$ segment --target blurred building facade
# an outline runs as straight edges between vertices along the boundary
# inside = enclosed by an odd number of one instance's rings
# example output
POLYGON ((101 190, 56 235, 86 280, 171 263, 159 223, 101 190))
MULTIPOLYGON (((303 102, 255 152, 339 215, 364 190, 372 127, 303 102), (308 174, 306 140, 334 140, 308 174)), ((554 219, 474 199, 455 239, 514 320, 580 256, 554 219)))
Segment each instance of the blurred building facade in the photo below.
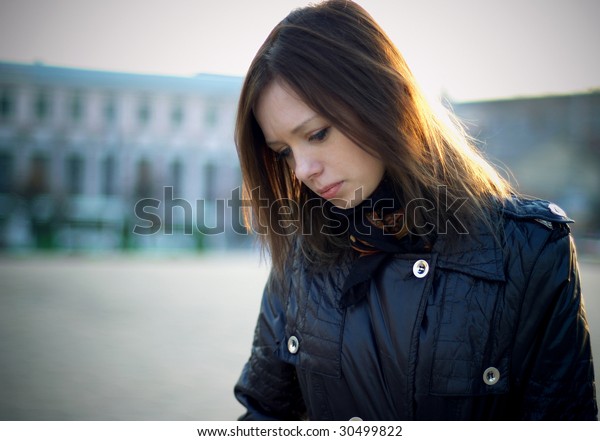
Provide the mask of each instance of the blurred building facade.
MULTIPOLYGON (((205 74, 192 77, 171 77, 61 68, 37 64, 0 63, 0 249, 25 250, 44 248, 73 250, 162 249, 228 249, 249 246, 254 239, 246 234, 240 222, 240 172, 233 139, 234 120, 242 78, 205 74)), ((473 137, 478 140, 486 157, 499 167, 510 171, 521 192, 552 200, 562 206, 577 222, 573 231, 582 236, 598 237, 600 226, 600 91, 580 94, 455 103, 450 104, 473 137)))
POLYGON ((195 77, 172 77, 70 69, 35 64, 31 65, 0 63, 0 248, 29 249, 43 248, 99 250, 104 249, 226 248, 246 245, 247 241, 236 227, 236 192, 241 180, 233 138, 235 112, 242 78, 203 74, 195 77))
POLYGON ((579 238, 599 238, 600 226, 600 91, 596 90, 585 93, 537 97, 529 97, 473 102, 453 103, 451 107, 465 125, 466 129, 479 143, 479 147, 487 157, 517 185, 517 190, 522 193, 551 200, 558 204, 576 221, 572 229, 579 238))

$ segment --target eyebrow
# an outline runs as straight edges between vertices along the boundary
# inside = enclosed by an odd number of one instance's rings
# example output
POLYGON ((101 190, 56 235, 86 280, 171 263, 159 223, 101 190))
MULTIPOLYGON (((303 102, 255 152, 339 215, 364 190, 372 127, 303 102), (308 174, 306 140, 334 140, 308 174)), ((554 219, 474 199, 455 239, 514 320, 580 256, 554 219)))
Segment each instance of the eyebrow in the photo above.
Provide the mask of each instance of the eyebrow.
MULTIPOLYGON (((315 114, 304 121, 298 125, 293 129, 292 129, 291 133, 295 135, 304 130, 304 129, 309 123, 315 119, 319 118, 319 114, 315 114)), ((270 146, 274 144, 276 144, 280 141, 266 141, 266 144, 270 146)))

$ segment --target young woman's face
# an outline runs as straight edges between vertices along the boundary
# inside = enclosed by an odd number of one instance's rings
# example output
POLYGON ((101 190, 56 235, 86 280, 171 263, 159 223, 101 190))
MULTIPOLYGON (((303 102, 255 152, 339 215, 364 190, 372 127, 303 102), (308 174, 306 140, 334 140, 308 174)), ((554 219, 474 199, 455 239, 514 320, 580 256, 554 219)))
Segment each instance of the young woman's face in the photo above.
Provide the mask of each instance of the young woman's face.
POLYGON ((352 208, 371 195, 382 179, 384 172, 383 162, 361 148, 309 107, 292 92, 277 81, 273 81, 264 91, 257 102, 255 116, 261 128, 268 146, 275 152, 281 160, 285 160, 298 179, 312 191, 341 208, 352 208))

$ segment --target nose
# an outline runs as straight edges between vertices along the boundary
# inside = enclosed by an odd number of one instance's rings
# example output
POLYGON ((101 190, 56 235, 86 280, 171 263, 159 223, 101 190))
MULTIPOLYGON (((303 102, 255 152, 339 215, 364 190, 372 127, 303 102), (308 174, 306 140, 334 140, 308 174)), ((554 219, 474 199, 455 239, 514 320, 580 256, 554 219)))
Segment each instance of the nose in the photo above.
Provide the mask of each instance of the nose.
POLYGON ((307 182, 321 173, 323 169, 323 164, 317 155, 310 152, 311 148, 305 149, 301 148, 294 152, 294 172, 297 178, 303 182, 307 182))

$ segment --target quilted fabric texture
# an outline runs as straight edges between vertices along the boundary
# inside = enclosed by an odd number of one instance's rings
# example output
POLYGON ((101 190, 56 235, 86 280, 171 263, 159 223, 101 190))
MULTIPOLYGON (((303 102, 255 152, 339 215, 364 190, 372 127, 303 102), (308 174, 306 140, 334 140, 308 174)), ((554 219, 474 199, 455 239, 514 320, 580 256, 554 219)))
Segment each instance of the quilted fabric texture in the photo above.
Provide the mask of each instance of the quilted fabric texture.
POLYGON ((581 297, 575 250, 567 223, 572 222, 560 209, 547 201, 513 199, 498 212, 502 234, 494 235, 482 227, 452 240, 440 234, 431 250, 422 253, 390 255, 375 269, 369 282, 355 287, 365 291, 356 303, 345 303, 341 291, 353 259, 351 255, 332 270, 314 270, 304 260, 300 251, 291 260, 283 281, 272 276, 266 286, 251 355, 235 388, 235 395, 248 411, 240 419, 308 419, 347 420, 357 416, 364 420, 597 419, 593 366, 587 323, 581 297), (287 345, 294 336, 293 352, 287 345))

